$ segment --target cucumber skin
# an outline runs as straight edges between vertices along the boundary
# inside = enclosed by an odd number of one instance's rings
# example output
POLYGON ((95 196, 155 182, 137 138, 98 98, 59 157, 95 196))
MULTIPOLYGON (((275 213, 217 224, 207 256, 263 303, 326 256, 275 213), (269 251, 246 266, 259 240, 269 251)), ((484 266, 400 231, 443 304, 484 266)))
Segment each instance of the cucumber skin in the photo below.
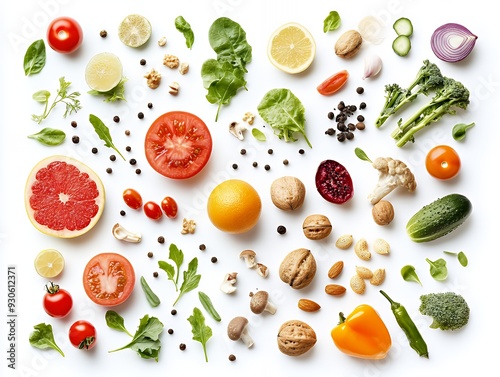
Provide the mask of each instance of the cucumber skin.
POLYGON ((449 194, 425 206, 415 213, 409 220, 406 226, 406 230, 411 240, 418 243, 431 241, 446 235, 451 232, 464 223, 472 211, 472 204, 468 198, 460 194, 449 194))

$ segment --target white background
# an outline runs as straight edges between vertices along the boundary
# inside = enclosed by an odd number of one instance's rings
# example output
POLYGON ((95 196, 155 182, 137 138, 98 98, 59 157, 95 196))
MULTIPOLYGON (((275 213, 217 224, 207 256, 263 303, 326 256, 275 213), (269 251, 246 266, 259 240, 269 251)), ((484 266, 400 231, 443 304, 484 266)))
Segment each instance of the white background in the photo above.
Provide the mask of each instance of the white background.
MULTIPOLYGON (((497 301, 498 252, 494 235, 496 230, 497 192, 493 179, 498 174, 496 153, 498 88, 498 50, 494 27, 496 20, 485 2, 447 1, 353 1, 347 2, 218 0, 166 2, 152 1, 92 2, 33 0, 1 3, 2 50, 1 197, 3 202, 0 229, 2 258, 0 300, 6 313, 6 265, 18 266, 17 371, 8 375, 37 376, 139 373, 152 376, 176 373, 261 374, 266 363, 265 375, 309 374, 355 376, 437 376, 474 372, 480 367, 496 371, 497 316, 492 305, 497 301), (85 162, 99 174, 106 188, 106 208, 98 225, 80 239, 60 240, 41 234, 31 225, 25 213, 23 193, 26 176, 37 161, 52 154, 70 155, 85 162), (81 282, 82 268, 91 257, 100 252, 120 252, 132 261, 138 278, 143 274, 163 302, 156 308, 150 308, 138 283, 131 299, 116 309, 125 319, 126 326, 133 332, 143 314, 155 315, 165 324, 159 363, 142 359, 129 350, 111 354, 107 352, 128 342, 127 336, 105 327, 105 308, 96 306, 85 295, 81 282), (396 82, 404 86, 411 82, 425 58, 437 63, 445 75, 461 80, 472 92, 468 111, 446 117, 419 135, 415 143, 398 150, 389 135, 395 124, 394 118, 379 130, 372 125, 384 99, 383 85, 396 82), (208 167, 195 178, 181 182, 161 177, 148 166, 142 148, 145 131, 155 118, 169 110, 188 110, 200 116, 209 126, 215 144, 208 167), (222 107, 218 123, 214 122, 216 107, 207 103, 199 72, 204 60, 215 56, 208 43, 207 33, 212 21, 221 16, 229 17, 241 24, 253 49, 253 60, 248 66, 248 91, 240 91, 229 106, 222 107), (243 143, 228 133, 228 124, 255 109, 266 91, 287 86, 306 106, 307 134, 314 148, 309 149, 303 140, 287 144, 274 136, 259 117, 254 125, 268 134, 266 143, 256 142, 248 132, 243 143), (219 324, 206 314, 206 322, 214 332, 208 343, 209 363, 205 363, 200 343, 191 340, 191 329, 187 319, 195 305, 201 308, 196 291, 186 294, 177 305, 178 315, 169 314, 175 297, 173 285, 157 267, 157 260, 168 260, 168 244, 175 243, 185 252, 187 262, 196 255, 202 277, 200 288, 211 297, 223 320, 219 324), (337 351, 329 335, 341 311, 347 314, 361 303, 372 304, 380 314, 392 335, 393 346, 386 360, 370 361, 348 357, 337 351), (241 178, 250 181, 260 194, 264 208, 257 227, 245 235, 227 235, 212 227, 205 210, 207 196, 216 185, 227 178, 241 178), (430 359, 422 359, 412 350, 377 287, 369 286, 362 297, 350 291, 338 299, 324 294, 328 268, 337 260, 345 261, 345 269, 337 282, 347 286, 356 265, 386 269, 387 278, 381 288, 407 308, 429 346, 430 359), (427 244, 413 244, 405 234, 405 225, 410 216, 425 204, 454 191, 467 195, 474 205, 473 214, 461 228, 449 236, 427 244), (406 161, 414 173, 419 187, 413 195, 398 189, 387 197, 395 206, 396 218, 388 228, 373 223, 367 195, 378 179, 376 171, 353 155, 357 145, 371 157, 388 156, 406 161), (266 58, 267 38, 280 24, 296 21, 310 29, 318 48, 314 64, 304 73, 293 77, 275 69, 266 58), (77 18, 85 32, 81 50, 68 57, 47 49, 47 65, 40 74, 25 78, 22 66, 23 55, 30 42, 44 37, 47 24, 58 15, 77 18), (84 67, 91 56, 102 51, 114 52, 123 60, 128 102, 108 104, 86 94, 84 67), (69 317, 58 321, 45 315, 41 303, 45 281, 33 269, 34 256, 44 248, 56 248, 66 257, 66 269, 56 282, 73 294, 74 308, 69 317), (429 329, 430 319, 417 313, 421 293, 452 291, 462 294, 471 306, 470 324, 460 331, 450 332, 429 329), (479 36, 475 49, 465 61, 454 64, 437 61, 428 42, 434 29, 447 22, 461 23, 479 36), (355 196, 347 205, 337 206, 322 200, 313 183, 317 165, 325 159, 334 159, 345 165, 354 179, 355 196), (30 95, 41 88, 55 92, 61 75, 73 83, 72 88, 81 92, 82 110, 64 120, 59 106, 40 127, 30 120, 30 114, 42 112, 30 95), (342 32, 356 28, 362 16, 377 15, 387 26, 385 43, 377 46, 365 43, 357 57, 347 61, 334 56, 333 45, 342 32), (311 249, 318 262, 318 273, 311 287, 296 292, 280 281, 277 270, 285 254, 301 246, 311 249), (366 131, 356 131, 354 141, 341 143, 323 133, 335 124, 325 116, 341 100, 353 105, 365 100, 366 131), (317 345, 304 356, 293 358, 280 353, 275 342, 278 327, 288 319, 300 319, 311 325, 317 334, 317 345), (179 217, 155 222, 124 206, 120 193, 129 186, 138 190, 145 200, 160 201, 166 194, 174 197, 180 205, 179 217), (293 213, 284 213, 272 205, 269 193, 270 182, 283 175, 294 175, 304 182, 308 191, 303 208, 293 213), (462 158, 461 174, 449 182, 438 181, 427 174, 423 160, 428 150, 439 143, 453 146, 462 158), (122 45, 117 36, 118 23, 129 13, 139 13, 150 19, 154 32, 146 47, 135 50, 122 45), (335 249, 335 238, 347 232, 370 242, 381 236, 393 246, 390 256, 374 255, 369 263, 359 260, 352 252, 335 249), (143 174, 137 176, 126 161, 109 162, 109 154, 88 123, 88 114, 97 114, 110 128, 115 144, 124 152, 127 145, 133 147, 127 158, 136 158, 143 174), (69 344, 66 332, 73 321, 84 318, 94 322, 98 332, 98 345, 90 352, 79 351, 69 344), (395 35, 391 24, 402 15, 414 21, 413 49, 405 59, 395 55, 390 46, 395 35), (27 339, 35 323, 52 323, 57 342, 67 355, 63 358, 54 351, 31 348, 27 339), (304 217, 313 213, 327 214, 333 225, 333 235, 320 242, 307 240, 300 229, 304 217), (255 345, 251 350, 226 338, 226 324, 235 315, 248 316, 255 345), (343 68, 351 73, 348 83, 335 97, 321 97, 314 89, 322 80, 343 68), (274 315, 255 316, 248 308, 249 291, 268 290, 279 311, 274 315), (45 147, 26 137, 44 126, 62 128, 69 138, 59 147, 45 147), (266 280, 244 267, 238 252, 248 248, 256 250, 258 260, 271 268, 266 280), (114 239, 110 229, 117 222, 144 235, 141 244, 124 244, 114 239), (370 52, 380 55, 385 65, 379 77, 362 81, 364 58, 370 52), (435 282, 428 273, 426 258, 448 260, 449 276, 445 282, 435 282), (174 28, 174 18, 180 14, 191 24, 196 38, 192 50, 187 49, 182 35, 174 28), (190 64, 190 72, 184 76, 161 65, 163 54, 172 53, 190 64), (237 292, 229 297, 218 290, 225 273, 238 271, 237 292), (324 35, 323 20, 330 10, 338 10, 342 19, 341 29, 324 35), (451 138, 451 127, 458 122, 477 123, 463 143, 451 138), (398 271, 405 264, 414 264, 424 287, 403 281, 398 271), (163 84, 155 91, 148 89, 142 76, 153 67, 163 73, 163 84), (303 313, 296 306, 298 298, 314 298, 323 308, 317 313, 303 313), (195 235, 180 235, 182 218, 195 219, 197 226, 195 235), (442 250, 466 252, 470 265, 464 268, 442 250), (178 97, 169 96, 166 83, 177 80, 181 86, 178 97), (282 223, 288 229, 282 237, 275 230, 282 223), (166 35, 168 43, 162 48, 155 42, 166 35), (160 234, 167 238, 163 246, 155 241, 160 234), (105 40, 98 35, 103 28, 109 33, 105 40), (228 354, 236 354, 237 362, 228 362, 228 354), (119 125, 111 122, 114 115, 122 117, 119 125), (358 86, 365 87, 364 95, 355 94, 358 86), (73 135, 80 136, 80 144, 70 142, 73 135), (94 145, 100 149, 96 156, 89 152, 94 145), (146 113, 143 121, 136 118, 139 111, 146 113), (205 252, 197 248, 202 242, 208 246, 205 252), (71 120, 79 122, 76 130, 70 127, 71 120), (240 148, 247 148, 247 156, 239 155, 240 148), (145 68, 138 63, 141 58, 148 60, 145 68), (188 345, 184 352, 179 350, 180 342, 188 345), (153 271, 159 271, 159 279, 152 278, 153 271), (118 215, 121 209, 128 211, 125 217, 118 215), (114 174, 104 172, 109 165, 114 174), (288 167, 280 162, 287 157, 288 167)), ((7 330, 5 313, 2 330, 2 371, 6 370, 7 330)))

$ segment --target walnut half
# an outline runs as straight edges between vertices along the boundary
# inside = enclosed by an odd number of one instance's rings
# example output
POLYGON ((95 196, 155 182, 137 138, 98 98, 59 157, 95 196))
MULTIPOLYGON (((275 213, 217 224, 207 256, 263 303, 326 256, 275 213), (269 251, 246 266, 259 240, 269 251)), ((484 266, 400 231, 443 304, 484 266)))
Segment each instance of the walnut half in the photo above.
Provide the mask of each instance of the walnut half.
POLYGON ((300 289, 309 285, 312 281, 316 273, 317 265, 314 257, 310 250, 303 248, 299 248, 286 255, 280 266, 279 271, 280 279, 295 289, 300 289))
POLYGON ((315 331, 306 323, 299 320, 289 320, 282 324, 278 332, 277 339, 279 350, 284 354, 290 356, 298 356, 303 354, 310 350, 316 343, 317 339, 315 331))
POLYGON ((147 83, 148 87, 152 89, 156 89, 160 85, 161 79, 161 74, 157 71, 155 69, 151 69, 151 71, 147 73, 144 77, 147 79, 147 83))

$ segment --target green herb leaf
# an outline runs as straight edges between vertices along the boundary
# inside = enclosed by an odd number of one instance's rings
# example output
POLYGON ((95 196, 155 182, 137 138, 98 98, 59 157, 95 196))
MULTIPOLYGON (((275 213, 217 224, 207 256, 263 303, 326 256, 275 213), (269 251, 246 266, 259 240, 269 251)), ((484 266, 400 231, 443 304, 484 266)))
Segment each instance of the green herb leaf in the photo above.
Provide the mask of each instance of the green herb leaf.
POLYGON ((105 314, 105 318, 107 326, 111 328, 125 333, 132 337, 133 336, 126 328, 124 324, 124 319, 116 312, 112 310, 108 310, 105 314))
POLYGON ((434 261, 429 260, 431 259, 426 258, 426 261, 429 263, 430 267, 430 273, 433 278, 438 281, 442 281, 446 279, 448 275, 448 271, 447 269, 446 262, 444 259, 440 258, 434 261))
POLYGON ((201 278, 201 275, 197 274, 198 260, 196 257, 189 262, 187 271, 183 271, 183 280, 182 284, 180 288, 180 292, 178 296, 173 305, 175 306, 179 299, 186 293, 198 287, 199 282, 201 278))
POLYGON ((266 135, 260 130, 256 128, 253 128, 252 130, 252 134, 255 139, 259 141, 266 141, 266 135))
POLYGON ((48 146, 55 146, 59 145, 64 141, 66 134, 61 130, 50 128, 45 128, 37 133, 28 136, 28 138, 37 140, 41 143, 48 146))
POLYGON ((475 122, 473 122, 469 124, 461 123, 455 125, 452 130, 452 134, 453 138, 457 141, 460 141, 464 139, 468 130, 475 126, 475 122))
POLYGON ((32 98, 36 101, 41 103, 45 103, 48 102, 48 99, 50 96, 51 95, 49 91, 45 90, 41 90, 36 92, 32 95, 32 98))
POLYGON ((24 71, 26 76, 38 73, 44 68, 46 61, 46 50, 44 41, 41 39, 33 42, 28 48, 25 54, 24 59, 24 71))
POLYGON ((341 19, 339 13, 336 11, 330 11, 327 17, 325 18, 324 23, 323 29, 324 33, 335 30, 339 28, 341 24, 341 19))
POLYGON ((258 111, 263 120, 271 126, 274 130, 279 139, 283 139, 287 142, 293 142, 297 141, 293 134, 297 132, 301 133, 310 147, 312 147, 306 135, 305 128, 305 108, 297 97, 288 89, 272 89, 266 93, 258 106, 258 111))
POLYGON ((96 96, 104 96, 104 102, 114 102, 122 100, 126 101, 125 94, 125 84, 128 79, 123 77, 117 85, 113 88, 108 91, 103 92, 94 90, 91 90, 86 93, 96 96))
POLYGON ((205 324, 205 319, 201 311, 196 306, 193 310, 193 313, 188 319, 192 327, 193 340, 200 342, 202 345, 205 357, 205 361, 208 362, 208 359, 206 346, 208 341, 212 336, 212 331, 210 327, 205 324))
POLYGON ((177 287, 180 271, 180 267, 182 264, 184 260, 184 255, 182 251, 174 244, 170 244, 169 249, 169 259, 171 259, 175 264, 177 268, 177 274, 175 279, 175 283, 177 287))
POLYGON ((148 302, 152 307, 156 307, 160 304, 160 300, 158 297, 152 290, 143 275, 140 279, 141 286, 146 296, 148 302))
POLYGON ((176 271, 174 267, 167 262, 163 261, 159 261, 158 264, 160 269, 164 270, 167 274, 169 280, 173 281, 173 282, 175 286, 177 292, 178 290, 178 289, 176 281, 176 271))
POLYGON ((175 25, 176 29, 182 33, 184 35, 186 46, 191 49, 192 46, 194 42, 195 37, 190 24, 181 16, 178 16, 175 20, 175 25))
POLYGON ((100 139, 105 142, 105 146, 113 149, 121 156, 123 160, 125 160, 124 156, 120 152, 113 143, 112 138, 110 134, 109 128, 96 116, 92 114, 89 115, 89 120, 100 139))
POLYGON ((422 285, 422 284, 415 270, 415 266, 407 265, 402 267, 401 271, 401 275, 405 281, 411 282, 412 281, 416 282, 422 285))
POLYGON ((30 334, 29 341, 32 346, 36 348, 43 349, 51 348, 59 352, 63 357, 65 356, 63 352, 56 343, 53 336, 52 327, 50 324, 41 323, 34 326, 34 331, 30 334))
POLYGON ((221 322, 221 318, 219 314, 214 307, 212 302, 209 296, 200 290, 198 293, 199 299, 201 303, 205 309, 217 322, 221 322))
POLYGON ((464 267, 466 267, 468 264, 468 259, 464 252, 462 251, 460 251, 457 256, 460 264, 464 267))
POLYGON ((360 159, 364 161, 370 162, 371 163, 372 161, 370 159, 363 150, 357 147, 355 149, 355 155, 360 159))

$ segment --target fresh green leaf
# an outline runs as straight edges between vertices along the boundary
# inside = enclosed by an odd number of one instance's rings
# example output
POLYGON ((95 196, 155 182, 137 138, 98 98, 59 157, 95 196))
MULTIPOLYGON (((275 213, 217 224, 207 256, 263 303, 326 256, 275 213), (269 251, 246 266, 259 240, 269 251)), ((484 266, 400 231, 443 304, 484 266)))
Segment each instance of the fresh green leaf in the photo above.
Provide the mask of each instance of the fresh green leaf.
POLYGON ((169 280, 172 280, 175 286, 177 292, 178 290, 178 289, 176 281, 176 271, 174 267, 167 262, 163 261, 159 261, 158 264, 160 269, 164 270, 167 274, 169 280))
POLYGON ((52 327, 50 324, 41 323, 34 326, 34 331, 30 334, 29 341, 32 346, 36 348, 43 349, 51 348, 59 352, 63 357, 65 356, 63 352, 56 343, 53 336, 52 327))
POLYGON ((276 135, 287 142, 293 142, 297 141, 293 134, 297 132, 301 133, 310 147, 312 147, 306 135, 305 128, 305 108, 297 97, 288 89, 272 89, 266 93, 258 106, 258 111, 263 120, 271 126, 274 130, 276 135))
POLYGON ((266 135, 260 130, 256 128, 253 128, 252 130, 252 134, 256 140, 261 141, 266 141, 266 135))
POLYGON ((43 39, 41 39, 33 42, 28 48, 25 54, 24 59, 24 71, 26 76, 38 73, 44 68, 46 61, 46 48, 43 39))
POLYGON ((435 280, 442 281, 446 279, 448 275, 448 271, 447 269, 446 262, 444 259, 440 258, 434 261, 429 260, 431 259, 426 258, 426 261, 429 263, 430 267, 430 273, 431 275, 435 280))
POLYGON ((116 312, 112 310, 108 310, 105 314, 105 318, 107 326, 111 328, 125 333, 132 337, 133 336, 126 328, 124 324, 124 319, 116 312))
POLYGON ((190 24, 181 16, 178 16, 175 20, 175 26, 177 30, 181 32, 184 36, 186 44, 187 47, 191 49, 192 46, 194 42, 195 37, 190 24))
POLYGON ((41 90, 36 92, 32 95, 32 98, 36 101, 44 104, 48 102, 48 99, 50 96, 51 95, 49 91, 45 90, 41 90))
POLYGON ((158 297, 152 290, 143 275, 140 279, 141 286, 146 296, 148 302, 152 307, 156 307, 160 304, 160 300, 158 297))
POLYGON ((333 31, 339 28, 341 24, 341 19, 339 13, 336 11, 330 11, 327 17, 325 18, 324 23, 323 29, 324 33, 326 33, 330 31, 333 31))
POLYGON ((461 123, 455 125, 452 130, 452 134, 453 138, 457 141, 460 141, 464 139, 468 130, 475 126, 475 122, 473 122, 469 124, 461 123))
POLYGON ((221 322, 221 318, 219 314, 214 307, 212 302, 209 296, 200 290, 198 293, 199 299, 201 303, 205 309, 217 322, 221 322))
POLYGON ((415 269, 415 267, 411 265, 407 265, 402 267, 401 271, 401 275, 405 281, 411 282, 412 281, 416 282, 422 285, 421 281, 420 281, 415 269))
POLYGON ((198 260, 196 257, 189 262, 187 271, 183 271, 183 280, 182 284, 180 288, 180 292, 178 296, 173 305, 175 306, 179 299, 186 293, 198 287, 199 282, 201 278, 201 275, 197 274, 198 260))
POLYGON ((466 267, 468 264, 468 259, 463 251, 461 251, 458 253, 453 252, 449 251, 444 251, 445 254, 453 255, 453 256, 457 257, 458 260, 460 264, 464 267, 466 267))
POLYGON ((34 139, 45 145, 50 146, 55 146, 59 145, 64 141, 66 134, 62 130, 50 128, 45 128, 37 133, 28 136, 28 138, 34 139))
POLYGON ((103 92, 94 90, 91 90, 86 93, 96 96, 104 96, 104 102, 114 102, 122 100, 126 101, 125 94, 125 83, 127 82, 127 78, 123 77, 117 85, 113 88, 108 91, 103 92))
POLYGON ((200 342, 202 345, 205 357, 205 361, 208 362, 208 358, 206 346, 208 341, 212 336, 212 331, 210 327, 205 324, 205 319, 200 309, 196 307, 193 309, 193 313, 188 319, 192 327, 193 340, 200 342))
POLYGON ((89 116, 89 120, 100 139, 105 142, 105 146, 113 149, 121 156, 123 160, 125 160, 124 156, 120 152, 113 143, 111 135, 109 129, 96 115, 90 114, 89 116))
POLYGON ((373 162, 371 160, 366 154, 363 150, 357 147, 355 149, 355 155, 360 159, 364 161, 371 162, 369 163, 373 162))
POLYGON ((177 274, 175 279, 175 283, 177 287, 180 271, 180 267, 182 264, 184 260, 184 255, 182 251, 176 245, 172 243, 169 247, 169 259, 171 259, 175 264, 177 268, 177 274))

